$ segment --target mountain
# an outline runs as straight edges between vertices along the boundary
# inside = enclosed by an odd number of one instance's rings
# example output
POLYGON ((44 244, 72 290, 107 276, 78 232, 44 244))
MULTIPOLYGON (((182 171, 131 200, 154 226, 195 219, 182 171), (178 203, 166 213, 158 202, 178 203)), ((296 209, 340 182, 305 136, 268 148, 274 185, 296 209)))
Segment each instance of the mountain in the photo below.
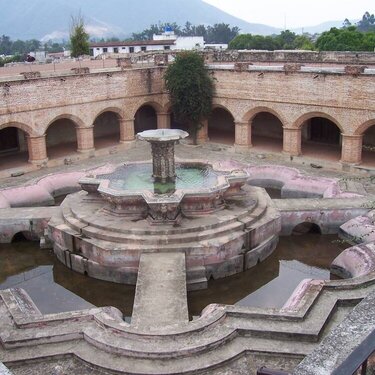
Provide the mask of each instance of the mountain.
POLYGON ((13 39, 30 39, 34 38, 43 40, 68 38, 70 20, 72 15, 77 15, 79 11, 84 16, 88 31, 91 36, 128 36, 133 32, 139 32, 153 24, 160 22, 175 22, 182 26, 189 20, 193 25, 203 24, 210 25, 223 22, 240 28, 242 33, 265 34, 279 33, 279 29, 260 24, 252 24, 228 14, 200 0, 136 0, 54 0, 0 0, 1 17, 0 22, 0 35, 4 34, 9 36, 13 39))
MULTIPOLYGON (((340 21, 329 21, 319 24, 315 26, 310 26, 297 28, 292 30, 296 33, 301 33, 302 31, 308 33, 312 34, 319 33, 330 30, 333 27, 340 28, 343 26, 344 20, 340 21)), ((353 20, 350 22, 354 25, 360 20, 353 20)))

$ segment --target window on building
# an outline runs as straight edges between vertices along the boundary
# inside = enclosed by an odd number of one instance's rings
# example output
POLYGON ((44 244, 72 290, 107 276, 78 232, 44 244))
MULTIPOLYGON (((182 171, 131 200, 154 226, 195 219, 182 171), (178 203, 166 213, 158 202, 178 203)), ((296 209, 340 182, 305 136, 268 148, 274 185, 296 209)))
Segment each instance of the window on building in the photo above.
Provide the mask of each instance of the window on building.
POLYGON ((91 47, 90 50, 90 56, 94 56, 94 51, 91 47))
POLYGON ((129 47, 129 51, 130 53, 134 53, 134 47, 129 47))
POLYGON ((141 49, 141 51, 146 51, 147 49, 147 47, 146 46, 142 46, 141 49))
POLYGON ((103 53, 104 53, 108 52, 108 48, 104 47, 103 49, 103 53))
POLYGON ((127 48, 125 47, 121 47, 122 50, 125 50, 127 48))
POLYGON ((115 52, 113 53, 118 53, 118 47, 114 47, 113 51, 115 52))
POLYGON ((100 48, 96 48, 96 50, 100 50, 100 48))
POLYGON ((164 46, 164 50, 170 50, 170 46, 164 46))

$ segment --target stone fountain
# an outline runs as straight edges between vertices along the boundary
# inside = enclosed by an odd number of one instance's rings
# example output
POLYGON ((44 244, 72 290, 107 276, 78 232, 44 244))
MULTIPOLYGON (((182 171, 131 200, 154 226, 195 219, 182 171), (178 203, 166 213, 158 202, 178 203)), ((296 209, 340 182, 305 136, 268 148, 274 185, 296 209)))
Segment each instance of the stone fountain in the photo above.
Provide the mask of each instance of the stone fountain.
POLYGON ((60 261, 74 270, 96 278, 121 283, 135 284, 141 253, 182 252, 186 255, 187 280, 189 289, 205 288, 210 277, 219 278, 239 272, 251 267, 271 253, 277 244, 280 227, 280 216, 266 193, 261 189, 245 185, 248 177, 241 165, 228 161, 212 163, 200 160, 191 161, 174 159, 174 145, 189 134, 181 130, 166 129, 145 131, 137 135, 138 139, 151 143, 152 162, 136 162, 119 165, 108 165, 94 175, 88 175, 80 180, 82 191, 67 197, 62 205, 62 214, 51 219, 49 225, 55 253, 60 261))

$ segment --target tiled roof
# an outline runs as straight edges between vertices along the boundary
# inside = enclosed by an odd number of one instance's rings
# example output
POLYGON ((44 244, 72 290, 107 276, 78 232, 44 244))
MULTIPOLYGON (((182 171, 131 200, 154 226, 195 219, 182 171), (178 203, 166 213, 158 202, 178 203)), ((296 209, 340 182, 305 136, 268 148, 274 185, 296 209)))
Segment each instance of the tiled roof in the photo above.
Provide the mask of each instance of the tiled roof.
POLYGON ((158 45, 173 45, 175 42, 175 40, 143 40, 141 41, 132 41, 112 42, 108 42, 90 43, 90 47, 94 48, 99 47, 118 47, 133 46, 137 46, 158 45))

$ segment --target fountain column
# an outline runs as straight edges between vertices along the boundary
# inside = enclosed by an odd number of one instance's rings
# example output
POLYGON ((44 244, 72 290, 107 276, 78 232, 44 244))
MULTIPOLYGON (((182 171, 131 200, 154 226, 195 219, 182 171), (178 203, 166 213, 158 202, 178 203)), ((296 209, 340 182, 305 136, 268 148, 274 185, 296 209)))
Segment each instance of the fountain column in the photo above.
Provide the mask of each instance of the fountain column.
POLYGON ((163 183, 170 182, 174 182, 176 176, 175 171, 174 148, 175 144, 179 142, 179 140, 187 137, 188 133, 178 129, 159 129, 155 130, 148 130, 137 134, 138 139, 144 140, 151 143, 153 168, 153 176, 155 181, 163 183))
POLYGON ((174 181, 176 176, 175 171, 174 148, 176 141, 171 141, 167 142, 151 142, 153 165, 153 176, 156 181, 165 182, 170 181, 174 181))

